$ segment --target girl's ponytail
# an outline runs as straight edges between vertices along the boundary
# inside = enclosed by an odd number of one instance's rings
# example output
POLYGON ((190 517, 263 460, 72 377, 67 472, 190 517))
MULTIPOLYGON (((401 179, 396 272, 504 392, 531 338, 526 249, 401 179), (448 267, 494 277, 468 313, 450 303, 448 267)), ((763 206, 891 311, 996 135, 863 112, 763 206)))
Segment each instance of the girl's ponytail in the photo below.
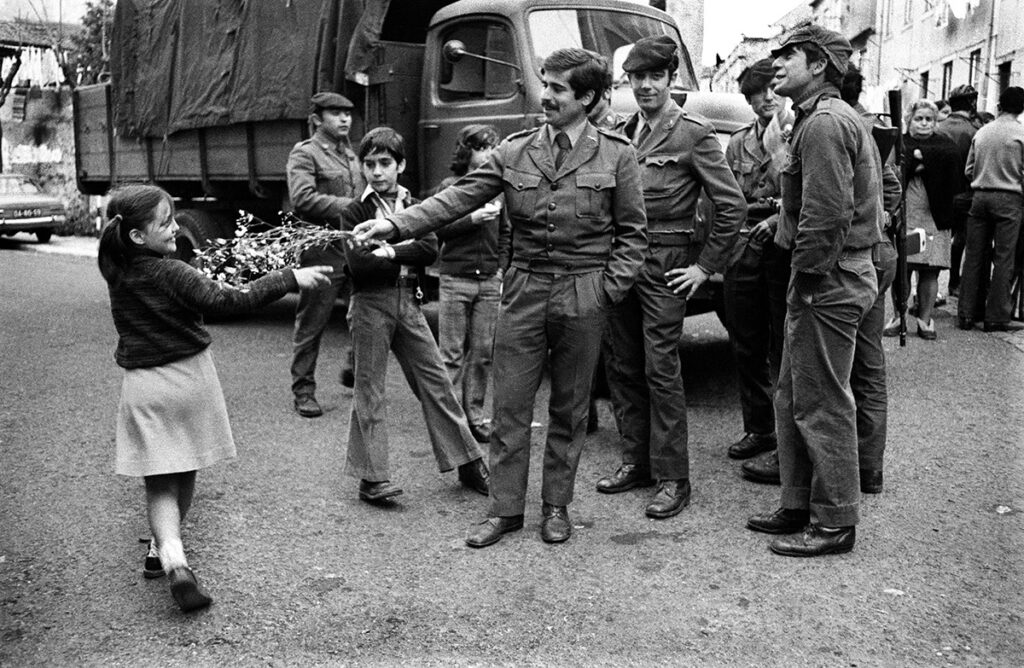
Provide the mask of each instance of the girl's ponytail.
POLYGON ((132 229, 143 229, 154 219, 156 209, 163 200, 173 205, 170 195, 160 187, 149 185, 129 185, 119 187, 109 193, 110 199, 105 212, 109 220, 101 235, 98 251, 98 263, 100 272, 109 285, 117 285, 123 276, 132 257, 139 253, 139 249, 131 240, 129 236, 132 229))

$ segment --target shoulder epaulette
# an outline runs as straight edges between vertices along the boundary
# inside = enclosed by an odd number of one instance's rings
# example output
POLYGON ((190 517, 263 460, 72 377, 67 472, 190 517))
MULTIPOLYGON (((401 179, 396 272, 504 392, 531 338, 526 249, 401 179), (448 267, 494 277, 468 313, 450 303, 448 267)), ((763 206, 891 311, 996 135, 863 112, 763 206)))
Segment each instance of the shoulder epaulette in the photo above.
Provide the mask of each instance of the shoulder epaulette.
POLYGON ((752 128, 757 121, 752 121, 742 126, 736 130, 730 133, 730 135, 736 135, 740 133, 745 132, 752 128))
POLYGON ((505 137, 506 140, 510 140, 525 137, 531 134, 536 132, 538 128, 528 128, 511 134, 505 137))
POLYGON ((631 144, 630 140, 622 134, 614 130, 606 129, 600 127, 596 127, 597 131, 601 134, 610 138, 616 141, 626 144, 631 144))

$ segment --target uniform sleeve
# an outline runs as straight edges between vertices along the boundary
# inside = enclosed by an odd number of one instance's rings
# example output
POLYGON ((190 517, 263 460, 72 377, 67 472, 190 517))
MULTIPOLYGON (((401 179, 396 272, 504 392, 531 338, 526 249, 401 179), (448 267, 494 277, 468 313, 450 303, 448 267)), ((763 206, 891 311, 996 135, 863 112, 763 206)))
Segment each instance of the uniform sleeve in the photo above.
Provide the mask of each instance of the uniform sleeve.
POLYGON ((610 255, 604 270, 604 289, 611 304, 619 302, 634 283, 643 264, 644 252, 647 247, 647 225, 640 169, 633 146, 626 144, 619 153, 616 169, 616 182, 612 197, 612 214, 614 230, 610 255))
POLYGON ((504 195, 500 196, 501 208, 498 231, 498 267, 503 271, 507 269, 511 262, 512 248, 512 239, 511 220, 504 202, 504 195))
POLYGON ((431 265, 438 257, 438 243, 437 236, 433 233, 429 233, 414 240, 401 243, 392 246, 395 252, 395 258, 390 262, 406 265, 431 265))
POLYGON ((724 267, 741 228, 746 221, 747 209, 745 198, 728 163, 713 129, 709 129, 696 143, 692 152, 694 169, 715 211, 711 228, 697 261, 698 265, 709 274, 721 271, 724 267))
POLYGON ((289 156, 286 170, 289 196, 296 213, 301 217, 307 217, 319 220, 336 220, 341 214, 343 209, 355 200, 351 198, 319 193, 316 186, 316 168, 314 159, 309 149, 300 144, 293 149, 289 156))
POLYGON ((188 264, 177 260, 166 259, 157 261, 156 281, 171 297, 191 310, 206 314, 231 314, 252 311, 272 302, 298 288, 293 271, 289 269, 272 272, 248 284, 243 288, 237 288, 212 280, 188 264))
POLYGON ((792 270, 810 274, 825 275, 835 266, 850 231, 854 213, 854 159, 853 150, 858 144, 858 129, 831 113, 819 113, 809 117, 801 140, 802 146, 810 148, 800 152, 803 194, 793 247, 792 270))
POLYGON ((404 239, 418 237, 447 225, 470 213, 501 193, 503 189, 503 168, 502 149, 508 145, 503 142, 483 166, 471 172, 440 192, 418 204, 387 217, 395 226, 400 237, 404 239))

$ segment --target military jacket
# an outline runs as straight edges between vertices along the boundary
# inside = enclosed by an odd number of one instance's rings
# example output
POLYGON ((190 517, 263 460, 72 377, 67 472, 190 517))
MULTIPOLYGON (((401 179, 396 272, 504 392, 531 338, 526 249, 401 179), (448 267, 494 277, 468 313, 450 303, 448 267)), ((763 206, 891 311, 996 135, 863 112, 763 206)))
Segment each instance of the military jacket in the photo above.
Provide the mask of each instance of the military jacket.
MULTIPOLYGON (((758 121, 755 120, 732 134, 726 151, 726 157, 748 204, 755 205, 765 198, 778 199, 781 193, 780 177, 782 161, 777 159, 767 150, 757 132, 758 121)), ((758 222, 769 216, 766 210, 763 214, 751 215, 748 224, 752 224, 755 217, 758 222)))
MULTIPOLYGON (((714 128, 706 119, 686 112, 674 102, 670 102, 658 117, 649 134, 637 148, 637 155, 642 171, 644 201, 646 208, 649 232, 676 232, 691 235, 695 241, 704 243, 696 263, 712 274, 723 269, 738 234, 746 219, 746 205, 743 195, 727 162, 714 128), (695 214, 702 189, 707 193, 715 212, 710 230, 698 229, 695 214)), ((639 114, 632 114, 622 128, 623 133, 631 138, 636 130, 639 114)))
POLYGON ((456 220, 503 193, 512 231, 512 265, 539 270, 576 272, 603 268, 605 295, 613 302, 618 301, 632 285, 642 264, 647 239, 640 171, 633 148, 624 137, 597 128, 588 122, 560 168, 556 169, 545 126, 513 134, 500 143, 486 163, 424 202, 389 217, 402 238, 418 237, 456 220))
POLYGON ((857 111, 841 99, 835 86, 826 85, 796 105, 796 117, 789 156, 782 172, 782 214, 775 239, 776 245, 792 250, 792 270, 825 275, 834 269, 843 251, 872 248, 881 238, 882 203, 880 154, 857 111))
POLYGON ((303 220, 320 224, 337 223, 343 210, 361 194, 365 186, 357 156, 349 147, 332 142, 325 134, 318 130, 311 138, 297 143, 290 153, 287 164, 287 180, 290 199, 295 212, 303 220))

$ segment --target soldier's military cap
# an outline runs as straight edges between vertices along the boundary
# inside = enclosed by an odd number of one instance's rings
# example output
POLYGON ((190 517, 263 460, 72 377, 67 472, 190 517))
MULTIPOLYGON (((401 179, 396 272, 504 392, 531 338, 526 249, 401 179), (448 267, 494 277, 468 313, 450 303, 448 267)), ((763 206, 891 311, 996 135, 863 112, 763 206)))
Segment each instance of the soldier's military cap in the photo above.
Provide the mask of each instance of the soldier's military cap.
POLYGON ((971 84, 962 84, 953 88, 950 92, 947 99, 951 100, 957 98, 975 98, 978 96, 978 92, 971 84))
POLYGON ((777 57, 790 46, 802 43, 812 43, 819 47, 826 55, 829 60, 841 75, 845 75, 853 50, 848 40, 839 33, 813 23, 808 23, 795 29, 783 38, 779 46, 771 51, 772 57, 777 57))
POLYGON ((759 60, 749 67, 745 68, 738 79, 741 93, 748 96, 759 93, 767 87, 774 78, 775 74, 775 70, 772 57, 759 60))
POLYGON ((660 35, 651 37, 646 37, 637 41, 632 48, 622 66, 623 70, 627 73, 660 69, 678 70, 679 59, 677 53, 677 43, 669 35, 660 35))
POLYGON ((319 92, 312 96, 310 103, 315 110, 324 109, 352 110, 354 107, 353 103, 347 98, 337 93, 331 92, 319 92))

